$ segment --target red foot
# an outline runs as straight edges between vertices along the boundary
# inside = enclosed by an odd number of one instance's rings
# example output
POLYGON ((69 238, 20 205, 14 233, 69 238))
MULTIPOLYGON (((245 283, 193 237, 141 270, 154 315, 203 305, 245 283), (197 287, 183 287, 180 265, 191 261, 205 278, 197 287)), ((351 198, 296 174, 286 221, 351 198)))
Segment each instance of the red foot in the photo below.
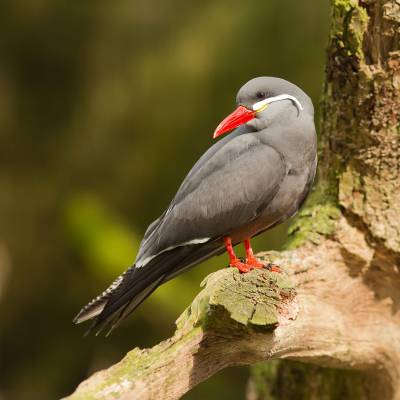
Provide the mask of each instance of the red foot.
POLYGON ((246 262, 246 264, 250 266, 251 269, 260 269, 264 268, 264 264, 254 256, 249 256, 251 257, 247 257, 246 262))
POLYGON ((268 264, 267 267, 271 272, 282 273, 282 271, 280 267, 274 264, 268 264))
POLYGON ((242 273, 246 273, 250 271, 251 269, 251 267, 247 264, 242 262, 238 259, 234 259, 236 260, 231 260, 230 265, 232 267, 236 268, 242 273))
POLYGON ((238 258, 236 256, 233 249, 231 238, 228 236, 224 237, 224 241, 226 248, 228 254, 230 259, 230 266, 238 269, 241 273, 246 273, 253 269, 261 269, 265 267, 274 272, 281 272, 281 270, 278 266, 270 264, 266 266, 259 260, 255 257, 250 243, 250 239, 245 239, 244 243, 246 254, 246 262, 243 262, 238 258))

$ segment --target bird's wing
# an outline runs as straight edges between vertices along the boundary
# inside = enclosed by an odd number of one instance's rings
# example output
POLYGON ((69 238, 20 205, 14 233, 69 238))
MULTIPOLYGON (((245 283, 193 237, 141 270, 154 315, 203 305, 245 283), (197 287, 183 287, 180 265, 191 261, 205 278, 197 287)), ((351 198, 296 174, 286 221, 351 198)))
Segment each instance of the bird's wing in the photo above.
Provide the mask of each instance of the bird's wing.
POLYGON ((221 147, 202 165, 191 171, 182 184, 166 213, 160 218, 142 243, 137 259, 138 265, 144 265, 148 259, 161 252, 184 244, 205 242, 228 234, 233 230, 250 222, 257 217, 276 194, 282 181, 286 174, 286 165, 282 155, 273 148, 260 142, 259 138, 255 135, 240 135, 231 140, 221 147))

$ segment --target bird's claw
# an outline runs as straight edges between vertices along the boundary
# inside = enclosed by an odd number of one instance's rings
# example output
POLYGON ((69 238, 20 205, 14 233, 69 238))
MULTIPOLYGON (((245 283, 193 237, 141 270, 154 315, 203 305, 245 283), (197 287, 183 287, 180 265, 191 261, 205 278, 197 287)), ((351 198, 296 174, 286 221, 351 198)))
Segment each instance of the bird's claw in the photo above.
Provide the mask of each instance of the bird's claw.
POLYGON ((266 268, 270 271, 272 272, 281 273, 282 273, 282 269, 277 265, 275 264, 269 263, 264 267, 266 268))
POLYGON ((239 259, 235 259, 237 260, 233 260, 230 264, 230 267, 236 268, 242 273, 246 273, 250 271, 251 269, 251 268, 247 263, 243 262, 239 259))
POLYGON ((282 273, 282 272, 281 268, 277 265, 272 263, 266 263, 268 264, 263 263, 257 258, 254 256, 252 257, 248 257, 246 261, 246 265, 247 263, 251 268, 252 269, 258 269, 265 268, 271 272, 282 273))
POLYGON ((261 269, 265 267, 265 265, 259 260, 256 257, 252 256, 254 257, 248 257, 246 260, 246 264, 250 266, 251 269, 261 269))
POLYGON ((246 273, 254 269, 261 269, 265 268, 271 272, 282 273, 281 269, 278 265, 270 263, 266 264, 262 263, 260 260, 255 257, 250 257, 245 260, 241 258, 241 259, 238 258, 230 263, 230 267, 236 268, 242 273, 246 273))
POLYGON ((242 273, 246 273, 254 269, 261 269, 266 267, 265 264, 264 264, 255 257, 250 257, 245 260, 243 259, 237 259, 231 262, 229 266, 236 268, 242 273))

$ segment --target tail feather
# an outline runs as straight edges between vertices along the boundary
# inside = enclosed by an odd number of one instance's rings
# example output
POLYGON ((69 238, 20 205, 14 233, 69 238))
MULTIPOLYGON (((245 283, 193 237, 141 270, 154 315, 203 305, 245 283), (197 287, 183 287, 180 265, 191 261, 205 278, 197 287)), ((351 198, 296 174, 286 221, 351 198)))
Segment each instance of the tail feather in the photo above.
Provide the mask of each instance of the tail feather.
POLYGON ((158 286, 193 266, 217 253, 221 250, 220 244, 212 243, 208 243, 182 246, 172 249, 161 254, 150 261, 146 266, 138 268, 134 265, 117 278, 101 295, 97 297, 81 310, 74 320, 76 324, 90 319, 94 319, 92 324, 89 329, 88 333, 95 331, 99 333, 108 326, 109 328, 108 334, 114 329, 150 295, 158 286))
POLYGON ((113 330, 117 328, 124 319, 132 312, 149 296, 153 293, 162 282, 164 276, 162 276, 147 287, 141 292, 140 292, 128 302, 126 303, 117 310, 109 315, 104 319, 96 319, 90 328, 88 333, 96 330, 96 336, 100 334, 103 330, 109 327, 106 336, 108 336, 113 330))
POLYGON ((93 324, 90 328, 91 331, 101 330, 105 327, 123 320, 119 317, 125 317, 129 314, 123 311, 129 310, 130 313, 142 303, 162 282, 172 265, 182 258, 182 252, 187 249, 181 248, 179 252, 175 250, 161 254, 144 267, 132 269, 129 274, 125 274, 124 278, 108 299, 106 304, 101 312, 96 318, 93 324))
POLYGON ((76 324, 86 321, 95 317, 100 314, 103 310, 108 301, 124 280, 124 279, 130 272, 134 267, 134 266, 127 270, 122 274, 116 278, 110 286, 99 295, 82 308, 78 314, 75 317, 73 321, 76 324))

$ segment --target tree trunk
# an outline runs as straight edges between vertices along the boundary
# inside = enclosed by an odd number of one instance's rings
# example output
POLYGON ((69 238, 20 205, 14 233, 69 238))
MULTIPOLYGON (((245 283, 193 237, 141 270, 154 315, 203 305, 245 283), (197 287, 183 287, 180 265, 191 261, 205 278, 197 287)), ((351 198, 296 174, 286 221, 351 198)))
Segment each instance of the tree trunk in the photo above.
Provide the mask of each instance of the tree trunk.
MULTIPOLYGON (((386 398, 398 398, 399 373, 398 369, 400 345, 398 333, 400 290, 399 272, 400 234, 399 143, 400 123, 400 1, 370 1, 332 0, 331 27, 325 87, 322 101, 320 177, 317 192, 292 228, 294 246, 298 245, 305 238, 318 244, 328 239, 336 249, 337 258, 347 267, 347 280, 341 280, 341 285, 351 285, 358 281, 362 285, 354 295, 354 303, 347 301, 351 317, 347 328, 353 330, 357 324, 365 332, 359 339, 368 336, 372 346, 380 350, 370 360, 371 366, 362 369, 363 373, 311 366, 292 362, 280 362, 273 365, 263 364, 253 367, 247 395, 248 400, 265 399, 347 399, 384 398, 381 390, 386 393, 386 398), (386 314, 387 322, 383 324, 373 316, 373 308, 382 310, 382 316, 386 314), (320 215, 328 225, 314 222, 311 216, 320 215), (335 216, 335 209, 339 208, 340 213, 334 227, 329 221, 335 216), (376 338, 369 329, 368 323, 376 325, 376 338), (382 379, 388 380, 389 386, 381 388, 382 379), (366 296, 374 301, 367 307, 366 296), (310 234, 309 224, 314 224, 316 231, 312 229, 310 234), (384 366, 391 358, 393 366, 384 366), (357 318, 357 310, 363 312, 357 318)), ((326 271, 324 278, 331 282, 335 272, 326 271)), ((354 363, 350 360, 341 367, 354 369, 354 363)))
POLYGON ((255 271, 242 275, 228 268, 209 275, 204 288, 178 321, 175 336, 148 350, 134 349, 118 364, 93 376, 79 386, 70 399, 177 399, 195 385, 227 366, 251 364, 272 359, 288 360, 256 366, 248 387, 248 399, 400 399, 400 277, 399 273, 400 245, 400 182, 399 178, 400 100, 400 0, 332 0, 332 25, 328 52, 327 73, 322 105, 321 152, 318 182, 305 206, 291 227, 289 243, 285 252, 264 254, 265 259, 281 266, 284 272, 281 276, 267 271, 255 271))

